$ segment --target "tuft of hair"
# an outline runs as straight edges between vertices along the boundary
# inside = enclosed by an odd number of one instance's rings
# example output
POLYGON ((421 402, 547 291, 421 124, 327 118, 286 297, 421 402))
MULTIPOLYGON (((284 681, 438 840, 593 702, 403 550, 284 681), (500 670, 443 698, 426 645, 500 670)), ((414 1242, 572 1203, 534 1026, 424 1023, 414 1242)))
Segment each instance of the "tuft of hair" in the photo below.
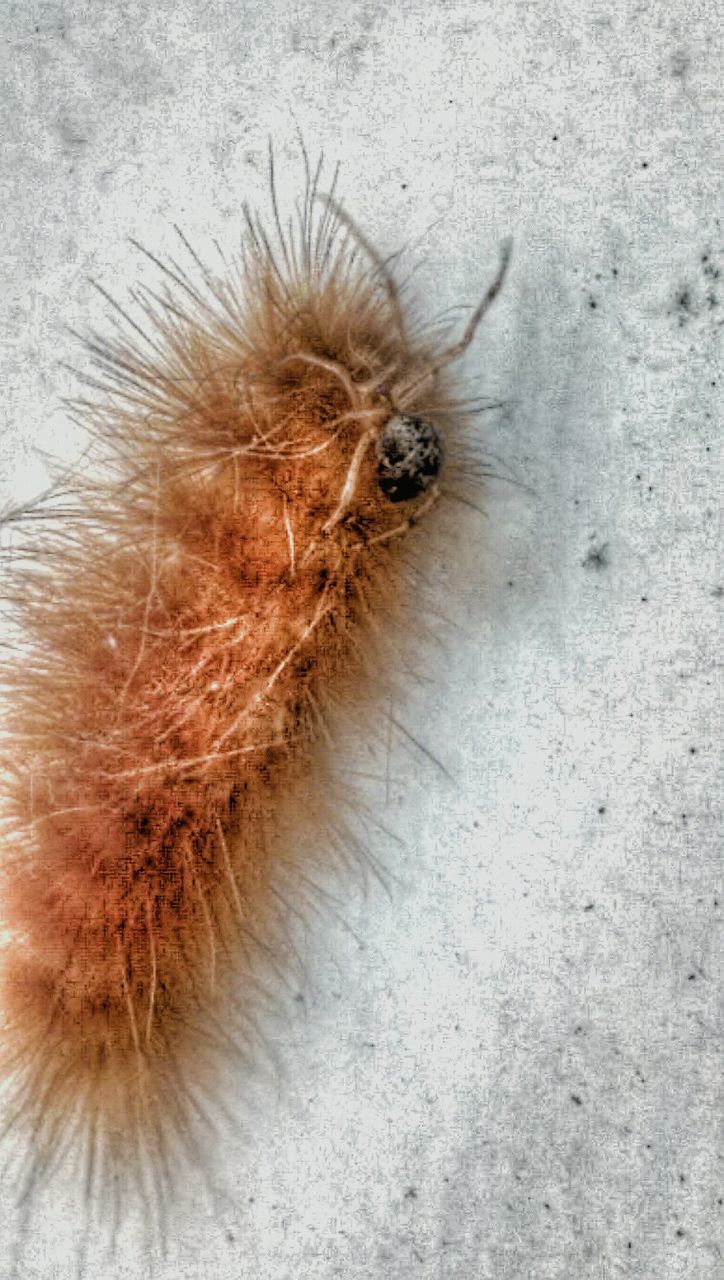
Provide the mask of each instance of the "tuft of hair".
POLYGON ((39 503, 4 517, 14 537, 4 594, 13 612, 14 651, 1 676, 5 713, 2 734, 3 1076, 12 1096, 9 1125, 31 1135, 20 1195, 49 1176, 71 1146, 82 1162, 87 1196, 108 1203, 112 1187, 151 1198, 171 1189, 183 1154, 195 1161, 226 1043, 251 1046, 258 1002, 267 999, 258 961, 284 955, 278 873, 283 868, 292 911, 303 905, 311 862, 321 866, 345 840, 330 794, 324 725, 332 705, 363 705, 389 664, 378 647, 399 607, 402 536, 444 496, 457 436, 470 406, 453 394, 449 366, 463 353, 502 283, 510 250, 506 244, 497 276, 458 342, 446 347, 443 322, 424 328, 403 287, 334 198, 320 193, 321 164, 309 168, 295 218, 282 230, 270 153, 270 227, 246 209, 243 256, 217 277, 180 234, 189 267, 157 258, 158 285, 138 290, 133 313, 112 302, 121 323, 113 336, 84 338, 93 366, 74 408, 104 459, 90 479, 76 475, 39 503))

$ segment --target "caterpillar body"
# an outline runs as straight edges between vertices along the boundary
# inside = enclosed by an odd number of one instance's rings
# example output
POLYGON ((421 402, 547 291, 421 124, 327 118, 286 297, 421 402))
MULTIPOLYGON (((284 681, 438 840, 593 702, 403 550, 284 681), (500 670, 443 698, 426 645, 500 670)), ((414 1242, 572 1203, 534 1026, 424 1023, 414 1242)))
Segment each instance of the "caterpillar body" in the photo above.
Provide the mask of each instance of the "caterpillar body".
POLYGON ((159 284, 141 289, 113 335, 85 339, 94 368, 75 406, 104 460, 91 479, 76 475, 38 505, 8 513, 4 523, 15 536, 4 592, 13 612, 15 655, 4 667, 2 743, 3 1072, 10 1092, 9 1126, 31 1135, 19 1193, 25 1196, 74 1147, 88 1194, 103 1198, 111 1185, 171 1186, 180 1151, 194 1156, 198 1117, 232 1008, 237 1021, 253 1023, 257 953, 273 953, 280 914, 278 869, 303 900, 311 856, 301 829, 324 824, 326 782, 322 784, 325 717, 332 704, 363 704, 385 668, 384 633, 397 614, 405 534, 449 497, 456 447, 472 403, 454 394, 450 372, 503 283, 511 248, 505 243, 497 276, 458 340, 449 345, 443 322, 425 328, 391 270, 335 200, 336 173, 326 196, 305 154, 305 185, 293 222, 282 228, 270 156, 270 227, 246 209, 242 258, 218 278, 182 238, 189 267, 154 258, 159 284))

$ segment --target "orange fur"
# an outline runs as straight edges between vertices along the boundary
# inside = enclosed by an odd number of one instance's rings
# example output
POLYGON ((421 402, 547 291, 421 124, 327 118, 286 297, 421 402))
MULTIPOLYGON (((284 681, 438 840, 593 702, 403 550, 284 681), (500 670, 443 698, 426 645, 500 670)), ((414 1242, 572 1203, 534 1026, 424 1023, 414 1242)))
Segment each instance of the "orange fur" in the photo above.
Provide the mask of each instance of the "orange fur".
POLYGON ((230 998, 253 1010, 256 949, 274 946, 274 867, 298 859, 279 807, 292 795, 291 824, 308 822, 307 797, 322 786, 314 756, 321 712, 331 694, 362 701, 372 673, 372 620, 387 617, 398 588, 400 535, 432 505, 440 490, 395 506, 380 491, 374 445, 393 413, 418 414, 449 430, 459 419, 444 369, 465 348, 506 267, 456 347, 441 351, 440 335, 423 338, 389 272, 332 199, 317 198, 318 174, 310 171, 296 229, 281 233, 272 183, 277 240, 272 244, 261 223, 247 214, 246 262, 219 281, 195 258, 194 278, 173 263, 161 264, 162 292, 144 292, 140 314, 127 318, 122 337, 88 341, 96 367, 93 398, 78 403, 85 422, 102 447, 106 467, 95 481, 72 481, 72 509, 53 498, 36 510, 10 578, 18 625, 18 656, 5 678, 8 707, 1 763, 8 780, 4 804, 4 911, 8 936, 2 987, 6 1068, 16 1085, 16 1115, 34 1134, 30 1175, 51 1168, 66 1139, 81 1143, 89 1182, 143 1156, 162 1167, 193 1130, 194 1081, 205 1083, 212 1029, 230 998))

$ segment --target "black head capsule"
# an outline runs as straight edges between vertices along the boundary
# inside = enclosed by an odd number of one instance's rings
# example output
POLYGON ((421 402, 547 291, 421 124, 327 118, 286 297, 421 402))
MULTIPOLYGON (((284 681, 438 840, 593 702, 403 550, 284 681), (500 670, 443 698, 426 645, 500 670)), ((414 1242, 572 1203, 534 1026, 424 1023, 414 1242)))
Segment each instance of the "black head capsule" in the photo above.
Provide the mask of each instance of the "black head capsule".
POLYGON ((436 427, 426 420, 408 414, 395 414, 386 424, 377 441, 376 448, 378 463, 378 481, 381 491, 389 501, 395 503, 407 501, 419 496, 427 490, 439 475, 443 460, 442 440, 436 427))

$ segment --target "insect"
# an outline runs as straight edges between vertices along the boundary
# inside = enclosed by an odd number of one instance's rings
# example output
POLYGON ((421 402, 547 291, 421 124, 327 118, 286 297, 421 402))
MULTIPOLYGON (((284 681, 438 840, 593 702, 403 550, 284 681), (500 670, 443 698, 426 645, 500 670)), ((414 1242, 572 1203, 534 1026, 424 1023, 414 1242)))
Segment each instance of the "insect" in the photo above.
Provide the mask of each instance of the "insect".
POLYGON ((243 254, 219 276, 211 272, 179 231, 187 265, 151 257, 158 278, 137 290, 133 312, 114 302, 117 332, 84 340, 92 367, 74 407, 101 459, 91 476, 75 474, 41 502, 6 514, 15 543, 5 574, 5 595, 13 611, 15 654, 3 672, 2 796, 4 949, 2 974, 3 1072, 11 1095, 9 1127, 30 1135, 18 1193, 27 1198, 73 1146, 88 1200, 111 1198, 111 1187, 138 1188, 142 1198, 172 1188, 179 1161, 197 1159, 201 1115, 214 1090, 227 1041, 242 1042, 254 1020, 259 958, 274 956, 286 912, 302 903, 315 859, 323 866, 339 830, 324 729, 335 708, 365 704, 391 662, 384 636, 401 615, 401 569, 408 532, 446 500, 455 448, 473 403, 455 394, 452 371, 503 284, 511 250, 505 242, 496 277, 456 342, 444 341, 445 325, 426 329, 393 272, 336 199, 337 172, 323 194, 321 161, 313 168, 304 152, 305 184, 293 221, 282 226, 270 150, 270 223, 245 208, 243 254))

